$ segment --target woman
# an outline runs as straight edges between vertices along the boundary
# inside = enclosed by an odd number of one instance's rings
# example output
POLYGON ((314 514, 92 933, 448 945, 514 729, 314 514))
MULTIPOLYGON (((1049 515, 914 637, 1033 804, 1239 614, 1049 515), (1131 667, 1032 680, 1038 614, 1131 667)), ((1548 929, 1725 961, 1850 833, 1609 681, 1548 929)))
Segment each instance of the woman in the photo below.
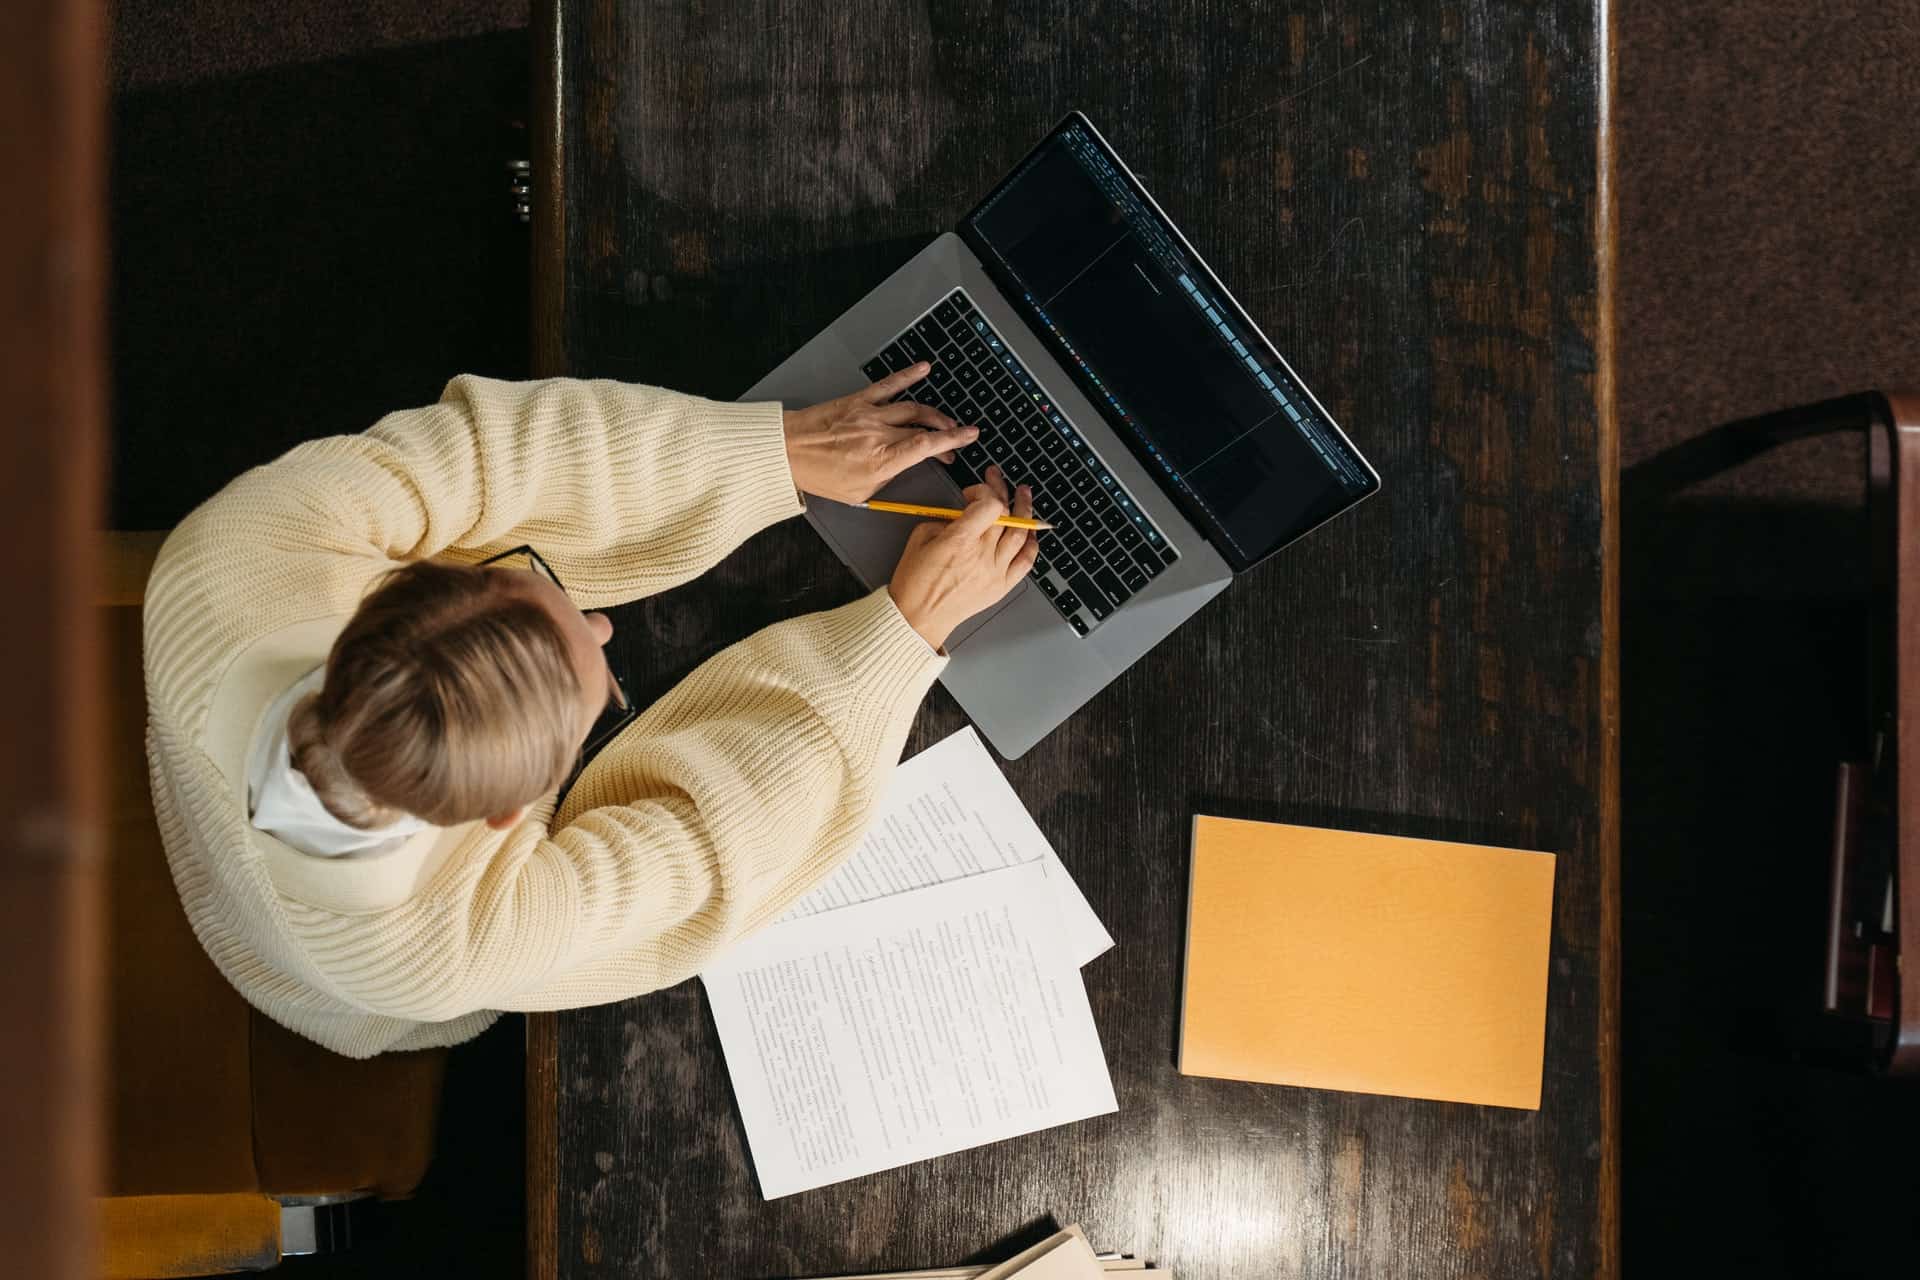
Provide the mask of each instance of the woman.
POLYGON ((240 477, 189 517, 165 543, 148 589, 145 625, 149 757, 156 813, 185 912, 214 962, 250 1003, 289 1028, 350 1057, 461 1042, 506 1010, 559 1009, 631 997, 685 979, 731 941, 773 918, 857 843, 954 625, 1005 596, 1034 561, 1033 537, 992 523, 1007 508, 1005 488, 969 490, 966 518, 917 528, 890 585, 848 606, 774 625, 706 662, 599 751, 556 812, 556 792, 615 687, 601 651, 612 629, 594 607, 665 590, 699 574, 760 528, 800 512, 803 493, 859 502, 904 468, 976 437, 930 408, 890 400, 927 371, 920 365, 844 399, 794 413, 606 382, 503 383, 462 376, 433 407, 390 415, 365 434, 315 441, 240 477), (482 560, 514 546, 532 546, 555 579, 482 560))

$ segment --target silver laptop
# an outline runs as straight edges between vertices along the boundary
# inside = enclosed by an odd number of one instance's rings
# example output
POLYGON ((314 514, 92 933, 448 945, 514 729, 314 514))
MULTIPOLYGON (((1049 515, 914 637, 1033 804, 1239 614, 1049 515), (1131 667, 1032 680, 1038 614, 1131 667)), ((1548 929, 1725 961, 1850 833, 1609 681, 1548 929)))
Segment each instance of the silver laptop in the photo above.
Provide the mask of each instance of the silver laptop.
MULTIPOLYGON (((908 394, 982 431, 950 467, 929 461, 901 476, 878 497, 951 507, 992 461, 1033 488, 1036 515, 1053 523, 1029 581, 953 633, 943 683, 995 748, 1007 759, 1022 755, 1246 570, 1379 489, 1377 474, 1084 115, 1070 114, 977 207, 751 389, 744 398, 803 406, 840 396, 924 358, 934 371, 908 394)), ((808 520, 869 588, 889 581, 914 520, 809 498, 808 520)))

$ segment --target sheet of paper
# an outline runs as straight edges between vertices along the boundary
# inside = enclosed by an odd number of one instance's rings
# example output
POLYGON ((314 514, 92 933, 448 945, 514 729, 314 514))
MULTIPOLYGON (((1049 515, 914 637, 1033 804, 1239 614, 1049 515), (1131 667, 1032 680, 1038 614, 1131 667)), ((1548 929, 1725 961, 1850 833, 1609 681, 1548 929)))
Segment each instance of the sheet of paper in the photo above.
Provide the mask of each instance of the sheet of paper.
POLYGON ((771 925, 740 943, 702 974, 763 1193, 769 1199, 1116 1110, 1113 1089, 1078 968, 1063 950, 1043 868, 1036 861, 771 925))
POLYGON ((1081 1229, 1076 1223, 1010 1259, 983 1272, 979 1280, 1099 1280, 1104 1270, 1085 1238, 1081 1229))
MULTIPOLYGON (((985 1263, 966 1266, 887 1272, 879 1272, 823 1278, 823 1280, 988 1280, 988 1274, 996 1268, 985 1263)), ((1100 1266, 1105 1274, 1126 1273, 1157 1277, 1169 1276, 1166 1271, 1148 1265, 1144 1259, 1103 1254, 1098 1256, 1100 1266)))
POLYGON ((792 919, 1009 866, 1037 862, 1043 865, 1059 914, 1069 956, 1082 967, 1115 944, 973 729, 969 726, 898 766, 864 842, 833 873, 793 905, 783 919, 792 919))
MULTIPOLYGON (((1105 1273, 1098 1259, 1082 1237, 1074 1237, 1006 1275, 1005 1280, 1100 1280, 1105 1273)), ((983 1280, 1003 1280, 992 1271, 983 1275, 983 1280)))

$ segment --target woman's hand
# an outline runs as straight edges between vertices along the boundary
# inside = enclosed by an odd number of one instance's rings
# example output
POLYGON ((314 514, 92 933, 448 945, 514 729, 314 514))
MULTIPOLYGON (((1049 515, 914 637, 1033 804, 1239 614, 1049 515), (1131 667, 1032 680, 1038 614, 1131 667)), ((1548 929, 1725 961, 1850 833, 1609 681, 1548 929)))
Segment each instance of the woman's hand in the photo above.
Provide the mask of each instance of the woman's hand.
POLYGON ((931 366, 923 362, 874 383, 862 391, 803 410, 786 411, 783 415, 787 454, 796 486, 804 492, 848 504, 864 502, 904 469, 936 455, 950 462, 952 451, 976 439, 978 427, 960 427, 938 410, 912 402, 888 403, 893 397, 925 377, 931 366))
MULTIPOLYGON (((889 592, 903 617, 938 651, 956 626, 1002 599, 1030 571, 1039 551, 1034 533, 993 523, 1008 511, 1005 480, 997 466, 988 467, 987 483, 965 489, 966 513, 956 520, 922 523, 914 529, 889 584, 889 592)), ((1032 491, 1022 484, 1012 502, 1013 514, 1032 516, 1032 491)))

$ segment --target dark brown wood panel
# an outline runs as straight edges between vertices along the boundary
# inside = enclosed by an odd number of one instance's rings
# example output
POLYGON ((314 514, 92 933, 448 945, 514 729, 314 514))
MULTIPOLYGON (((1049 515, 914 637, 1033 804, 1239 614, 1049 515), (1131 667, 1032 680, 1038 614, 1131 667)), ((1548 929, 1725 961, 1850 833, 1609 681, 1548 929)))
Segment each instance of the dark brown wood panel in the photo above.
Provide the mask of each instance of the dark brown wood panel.
MULTIPOLYGON (((1136 1250, 1191 1280, 1274 1276, 1581 1276, 1613 1272, 1614 676, 1609 596, 1613 448, 1606 344, 1603 17, 1595 3, 1324 6, 1123 3, 614 5, 611 0, 554 0, 561 159, 547 216, 563 247, 537 344, 562 370, 734 396, 954 220, 1070 107, 1087 111, 1376 464, 1384 493, 1244 579, 1006 773, 1121 944, 1085 974, 1120 1100, 1119 1114, 768 1204, 759 1197, 717 1043, 697 983, 544 1023, 530 1173, 535 1275, 774 1277, 941 1264, 1004 1253, 1047 1219, 1082 1222, 1100 1247, 1136 1250), (1173 1070, 1189 820, 1195 810, 1558 851, 1545 1084, 1539 1113, 1189 1079, 1173 1070)), ((697 585, 623 610, 616 639, 649 695, 759 625, 854 597, 856 584, 798 522, 762 534, 697 585)), ((936 689, 908 747, 915 751, 961 726, 956 706, 936 689)))
POLYGON ((102 683, 95 594, 105 360, 103 309, 105 106, 102 12, 81 0, 13 0, 0 7, 0 160, 11 189, 0 219, 0 383, 7 401, 0 433, 0 576, 7 588, 0 614, 0 891, 0 1183, 0 1272, 70 1280, 97 1274, 92 1198, 100 1188, 102 1001, 100 715, 102 683))

